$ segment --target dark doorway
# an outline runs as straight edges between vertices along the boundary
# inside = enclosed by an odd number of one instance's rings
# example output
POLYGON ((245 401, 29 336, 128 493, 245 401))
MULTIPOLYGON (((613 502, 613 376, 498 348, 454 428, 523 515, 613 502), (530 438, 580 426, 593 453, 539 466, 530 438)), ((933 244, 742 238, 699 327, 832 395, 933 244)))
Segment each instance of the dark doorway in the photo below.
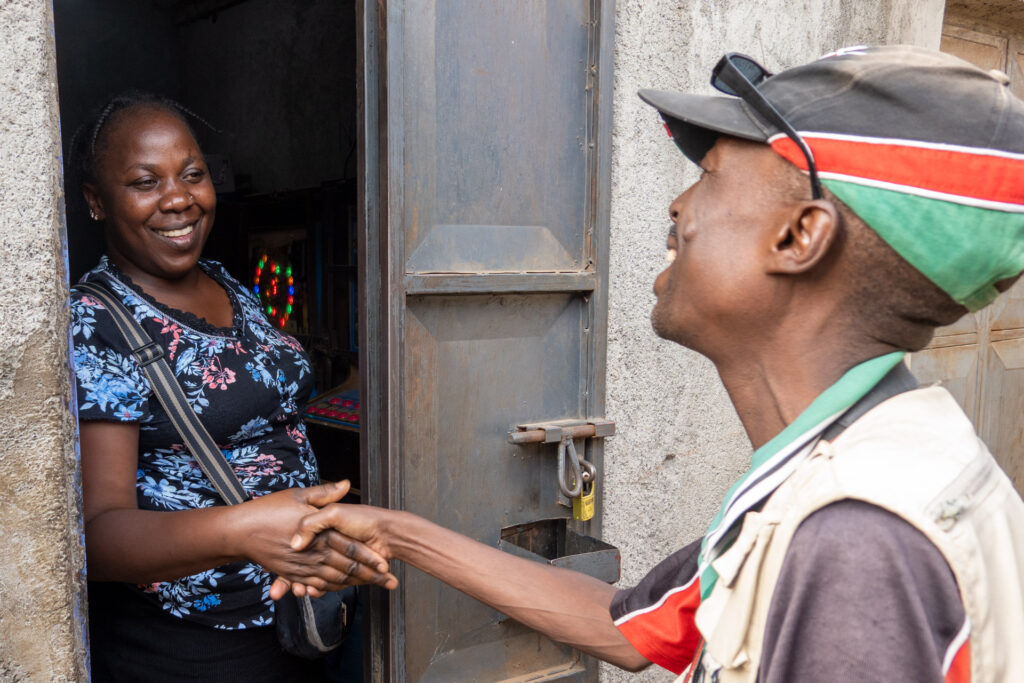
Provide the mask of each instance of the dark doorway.
MULTIPOLYGON (((207 159, 218 195, 217 222, 203 255, 223 263, 234 277, 255 290, 273 322, 300 341, 312 357, 317 394, 305 411, 307 430, 325 480, 350 479, 359 492, 359 445, 357 239, 356 180, 360 163, 356 149, 356 8, 354 0, 182 0, 53 0, 64 157, 67 164, 74 134, 98 106, 124 90, 139 89, 170 96, 196 114, 191 122, 207 159)), ((91 220, 68 166, 68 247, 71 282, 95 266, 103 252, 103 236, 91 220)), ((357 659, 362 648, 355 638, 348 648, 357 659)))

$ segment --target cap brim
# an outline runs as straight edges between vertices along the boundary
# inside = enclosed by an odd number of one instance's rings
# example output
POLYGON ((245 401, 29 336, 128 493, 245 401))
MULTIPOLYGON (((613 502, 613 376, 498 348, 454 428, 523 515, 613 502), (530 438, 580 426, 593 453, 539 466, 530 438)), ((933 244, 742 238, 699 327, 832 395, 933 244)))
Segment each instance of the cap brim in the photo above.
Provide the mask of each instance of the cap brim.
POLYGON ((724 134, 758 142, 767 142, 769 134, 755 123, 747 114, 740 99, 732 97, 700 95, 643 89, 637 94, 645 102, 656 108, 666 119, 676 143, 688 158, 698 164, 720 134, 724 134))

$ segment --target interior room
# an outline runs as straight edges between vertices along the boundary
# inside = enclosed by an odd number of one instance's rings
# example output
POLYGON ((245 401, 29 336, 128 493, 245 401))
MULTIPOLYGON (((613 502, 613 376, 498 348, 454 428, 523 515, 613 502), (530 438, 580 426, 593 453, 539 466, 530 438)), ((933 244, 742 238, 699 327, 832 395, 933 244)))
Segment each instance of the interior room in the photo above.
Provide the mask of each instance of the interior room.
MULTIPOLYGON (((356 200, 356 60, 354 0, 111 0, 54 0, 59 99, 65 169, 75 162, 69 156, 75 134, 110 97, 134 88, 169 96, 190 112, 189 122, 206 157, 217 194, 217 218, 203 256, 219 261, 258 297, 272 323, 298 339, 311 357, 317 394, 305 409, 306 429, 324 480, 352 480, 350 500, 359 498, 359 431, 358 320, 356 200)), ((96 265, 103 252, 103 237, 91 221, 72 173, 66 173, 69 272, 72 283, 96 265)), ((362 680, 362 643, 355 631, 327 664, 334 680, 362 680)))
MULTIPOLYGON (((307 429, 325 480, 349 478, 358 490, 358 430, 359 426, 356 237, 356 156, 355 7, 353 0, 302 0, 286 3, 262 0, 54 0, 62 136, 66 165, 75 133, 95 109, 118 93, 135 88, 170 96, 194 114, 189 119, 206 156, 218 195, 217 221, 203 255, 223 263, 233 276, 252 288, 274 324, 297 338, 312 358, 317 394, 306 410, 307 429)), ((68 263, 72 283, 96 264, 103 250, 102 236, 91 226, 84 203, 68 180, 68 263)))

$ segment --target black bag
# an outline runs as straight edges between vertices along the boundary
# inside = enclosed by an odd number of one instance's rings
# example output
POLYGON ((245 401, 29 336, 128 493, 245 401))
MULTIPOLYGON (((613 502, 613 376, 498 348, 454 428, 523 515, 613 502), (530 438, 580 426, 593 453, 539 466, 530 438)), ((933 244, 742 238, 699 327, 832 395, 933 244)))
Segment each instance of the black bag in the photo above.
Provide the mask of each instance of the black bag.
POLYGON ((347 635, 358 604, 356 587, 348 587, 338 591, 330 592, 319 598, 298 598, 289 592, 275 603, 275 619, 278 639, 285 651, 309 659, 319 658, 340 646, 347 635))
MULTIPOLYGON (((155 395, 200 466, 227 504, 243 503, 249 496, 212 438, 188 403, 183 391, 163 355, 163 349, 154 342, 119 300, 97 281, 76 284, 75 290, 86 292, 103 302, 132 350, 132 354, 142 367, 155 395)), ((330 592, 320 598, 297 597, 290 592, 275 604, 275 623, 279 642, 286 652, 309 659, 320 657, 342 645, 357 605, 355 587, 349 587, 339 591, 330 592)))

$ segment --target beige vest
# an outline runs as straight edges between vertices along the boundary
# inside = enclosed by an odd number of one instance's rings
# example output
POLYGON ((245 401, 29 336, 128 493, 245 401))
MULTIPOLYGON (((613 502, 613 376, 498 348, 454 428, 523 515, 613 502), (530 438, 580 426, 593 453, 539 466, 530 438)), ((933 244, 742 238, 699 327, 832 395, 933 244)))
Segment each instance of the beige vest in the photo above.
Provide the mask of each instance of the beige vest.
POLYGON ((790 541, 801 521, 820 508, 842 499, 859 499, 888 510, 913 525, 935 544, 953 569, 970 625, 971 683, 1024 682, 1024 504, 947 390, 932 386, 897 395, 869 411, 830 443, 821 441, 794 473, 773 493, 761 512, 747 512, 738 540, 712 564, 720 576, 712 592, 696 612, 696 623, 706 640, 705 663, 709 672, 721 666, 717 681, 725 683, 756 680, 769 604, 790 541))

